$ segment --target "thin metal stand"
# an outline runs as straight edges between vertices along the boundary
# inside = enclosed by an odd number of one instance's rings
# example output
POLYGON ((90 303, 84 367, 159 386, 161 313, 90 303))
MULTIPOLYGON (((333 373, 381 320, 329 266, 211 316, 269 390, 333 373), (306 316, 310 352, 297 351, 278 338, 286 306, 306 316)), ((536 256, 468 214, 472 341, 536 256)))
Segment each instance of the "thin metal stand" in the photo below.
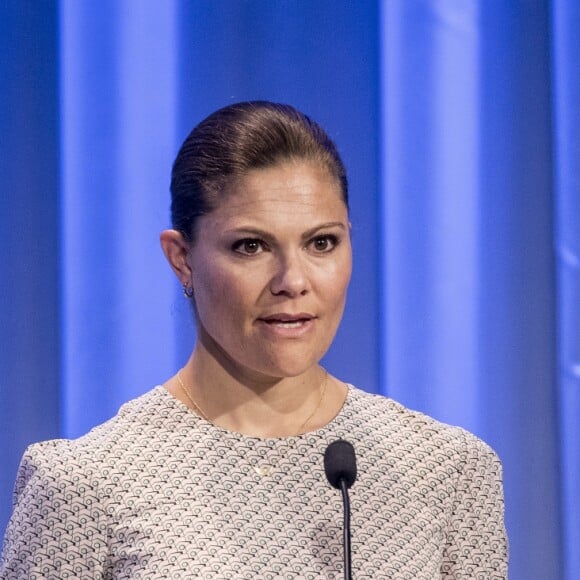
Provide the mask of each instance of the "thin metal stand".
POLYGON ((340 487, 342 494, 344 513, 343 538, 344 548, 344 576, 345 580, 352 580, 351 561, 351 543, 350 520, 350 503, 347 484, 346 480, 343 477, 340 481, 340 487))

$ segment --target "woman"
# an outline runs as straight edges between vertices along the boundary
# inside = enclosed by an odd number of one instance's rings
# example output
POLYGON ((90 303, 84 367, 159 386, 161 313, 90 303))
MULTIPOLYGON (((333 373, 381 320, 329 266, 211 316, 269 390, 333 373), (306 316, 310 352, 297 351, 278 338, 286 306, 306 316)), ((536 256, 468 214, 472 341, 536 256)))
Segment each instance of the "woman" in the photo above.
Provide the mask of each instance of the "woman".
POLYGON ((352 266, 346 172, 335 147, 321 128, 292 107, 263 102, 230 105, 207 118, 185 140, 174 165, 171 184, 173 229, 161 233, 161 246, 194 309, 198 339, 188 363, 165 384, 123 406, 117 416, 79 439, 51 441, 31 446, 24 456, 17 479, 15 509, 6 535, 1 578, 339 578, 342 574, 342 510, 340 496, 325 480, 322 457, 330 441, 346 437, 356 448, 359 476, 351 490, 353 574, 356 578, 422 579, 447 578, 506 578, 506 552, 500 467, 496 454, 471 434, 439 423, 383 397, 368 394, 329 375, 318 363, 334 338, 343 310, 352 266))

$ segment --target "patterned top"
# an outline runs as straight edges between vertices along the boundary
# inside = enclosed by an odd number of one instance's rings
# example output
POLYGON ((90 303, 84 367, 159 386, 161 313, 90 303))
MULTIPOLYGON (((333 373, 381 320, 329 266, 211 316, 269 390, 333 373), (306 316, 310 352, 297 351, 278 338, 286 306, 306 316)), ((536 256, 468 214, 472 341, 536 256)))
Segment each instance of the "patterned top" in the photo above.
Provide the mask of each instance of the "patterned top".
POLYGON ((507 556, 500 463, 493 451, 473 435, 407 409, 392 400, 351 388, 339 416, 323 428, 300 436, 280 439, 253 438, 215 427, 192 412, 162 387, 158 387, 121 407, 117 416, 77 440, 55 440, 32 445, 23 456, 16 483, 14 511, 6 534, 0 570, 1 579, 278 579, 342 579, 342 501, 340 492, 330 486, 324 474, 323 455, 328 444, 339 437, 351 441, 356 449, 358 477, 351 490, 352 564, 354 578, 404 580, 465 579, 506 579, 507 556))

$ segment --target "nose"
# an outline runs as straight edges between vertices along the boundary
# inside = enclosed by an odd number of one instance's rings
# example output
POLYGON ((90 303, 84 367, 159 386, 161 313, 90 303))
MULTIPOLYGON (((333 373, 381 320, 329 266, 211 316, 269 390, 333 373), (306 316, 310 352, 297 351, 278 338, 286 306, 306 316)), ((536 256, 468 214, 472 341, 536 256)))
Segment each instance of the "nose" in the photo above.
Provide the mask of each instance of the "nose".
POLYGON ((307 294, 310 288, 309 280, 307 272, 307 267, 299 255, 293 255, 289 256, 284 256, 279 259, 277 266, 277 270, 271 280, 270 287, 272 294, 290 297, 295 297, 307 294))

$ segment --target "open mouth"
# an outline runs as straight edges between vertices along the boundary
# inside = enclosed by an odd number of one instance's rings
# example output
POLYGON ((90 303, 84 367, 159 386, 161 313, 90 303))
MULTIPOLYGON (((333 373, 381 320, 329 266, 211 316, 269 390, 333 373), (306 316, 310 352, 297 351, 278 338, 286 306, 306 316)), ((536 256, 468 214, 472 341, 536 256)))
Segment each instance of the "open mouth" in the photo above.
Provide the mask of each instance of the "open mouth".
POLYGON ((298 328, 302 326, 309 321, 306 319, 300 319, 302 320, 290 321, 270 320, 264 321, 268 324, 274 326, 278 326, 284 328, 298 328))
POLYGON ((271 326, 275 326, 281 328, 293 329, 302 327, 312 321, 316 317, 304 314, 297 315, 278 314, 259 319, 263 322, 271 326))

